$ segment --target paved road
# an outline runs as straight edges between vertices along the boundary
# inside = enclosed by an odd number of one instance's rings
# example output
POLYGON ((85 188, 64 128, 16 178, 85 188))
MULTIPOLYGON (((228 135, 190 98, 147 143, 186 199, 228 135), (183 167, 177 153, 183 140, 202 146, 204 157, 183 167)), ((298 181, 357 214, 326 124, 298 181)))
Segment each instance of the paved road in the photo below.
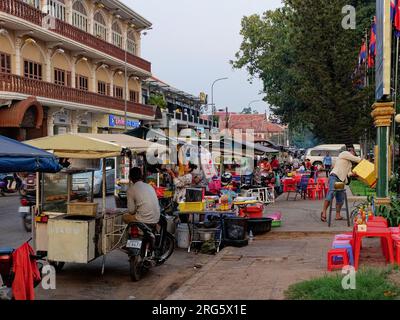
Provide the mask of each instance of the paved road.
POLYGON ((25 231, 23 227, 22 220, 18 212, 19 204, 19 196, 15 195, 9 195, 11 196, 1 197, 0 195, 0 247, 8 246, 9 247, 14 247, 19 246, 22 242, 27 240, 30 238, 30 234, 25 231))
MULTIPOLYGON (((130 299, 163 299, 170 295, 186 281, 200 270, 213 257, 210 256, 192 253, 188 254, 186 250, 177 249, 168 261, 162 266, 153 269, 138 283, 130 282, 128 260, 126 255, 118 250, 107 255, 105 276, 101 275, 102 258, 98 259, 88 264, 67 264, 61 272, 56 275, 56 290, 44 290, 39 286, 37 290, 37 299, 119 299, 123 300, 130 299)), ((21 219, 18 213, 19 201, 19 196, 9 196, 0 199, 0 246, 16 247, 31 237, 23 228, 21 219)), ((107 203, 112 204, 113 198, 108 196, 107 203)))

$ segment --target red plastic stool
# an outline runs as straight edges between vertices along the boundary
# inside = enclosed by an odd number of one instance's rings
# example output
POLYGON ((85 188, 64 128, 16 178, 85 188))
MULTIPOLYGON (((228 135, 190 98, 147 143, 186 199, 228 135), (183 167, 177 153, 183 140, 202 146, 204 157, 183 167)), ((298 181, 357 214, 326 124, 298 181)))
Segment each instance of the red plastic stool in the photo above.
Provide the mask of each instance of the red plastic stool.
POLYGON ((398 265, 400 265, 400 240, 394 240, 393 242, 394 252, 395 260, 398 265))
POLYGON ((331 271, 335 269, 342 269, 344 266, 349 265, 349 260, 348 256, 347 249, 330 249, 328 252, 327 259, 328 264, 327 265, 328 271, 331 271), (336 262, 336 264, 333 260, 334 257, 342 257, 342 261, 340 262, 336 262))

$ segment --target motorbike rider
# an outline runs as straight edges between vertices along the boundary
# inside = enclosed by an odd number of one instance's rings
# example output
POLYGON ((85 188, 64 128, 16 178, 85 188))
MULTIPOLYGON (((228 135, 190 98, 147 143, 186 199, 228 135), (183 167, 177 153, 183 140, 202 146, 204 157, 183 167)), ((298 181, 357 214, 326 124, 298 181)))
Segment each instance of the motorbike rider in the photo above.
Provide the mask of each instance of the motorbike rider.
POLYGON ((134 222, 141 222, 153 227, 160 222, 160 211, 159 202, 154 188, 148 184, 144 182, 144 178, 141 169, 136 166, 129 171, 129 177, 131 184, 128 189, 127 193, 128 211, 130 212, 123 215, 123 221, 128 224, 134 222))

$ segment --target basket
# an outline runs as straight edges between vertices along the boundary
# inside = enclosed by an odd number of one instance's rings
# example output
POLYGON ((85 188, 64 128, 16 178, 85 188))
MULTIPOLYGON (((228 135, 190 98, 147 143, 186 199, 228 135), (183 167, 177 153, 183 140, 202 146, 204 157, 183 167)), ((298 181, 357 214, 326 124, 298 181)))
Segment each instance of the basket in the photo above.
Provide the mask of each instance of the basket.
POLYGON ((272 227, 281 227, 282 222, 280 221, 282 220, 273 220, 272 223, 272 227))
POLYGON ((88 216, 95 217, 97 214, 98 203, 83 202, 72 202, 67 204, 67 214, 69 215, 73 215, 88 216))
POLYGON ((252 231, 253 235, 259 235, 264 234, 270 231, 271 231, 271 224, 273 220, 270 218, 263 218, 259 219, 248 219, 247 224, 247 230, 248 232, 252 231))
POLYGON ((263 216, 263 205, 258 205, 254 206, 250 206, 242 209, 240 209, 240 215, 241 217, 258 218, 262 218, 263 216))
POLYGON ((230 218, 224 218, 224 239, 227 240, 245 240, 246 238, 247 226, 247 220, 249 219, 237 217, 233 218, 234 217, 230 218))
POLYGON ((193 212, 204 211, 205 209, 205 202, 181 202, 183 203, 179 203, 178 208, 180 212, 193 212))

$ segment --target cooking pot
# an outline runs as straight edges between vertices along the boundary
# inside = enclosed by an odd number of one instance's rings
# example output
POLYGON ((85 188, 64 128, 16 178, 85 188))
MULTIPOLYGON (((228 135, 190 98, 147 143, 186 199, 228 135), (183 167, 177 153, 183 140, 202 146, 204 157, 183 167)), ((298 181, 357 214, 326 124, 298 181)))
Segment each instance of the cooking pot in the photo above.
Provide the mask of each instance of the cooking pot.
POLYGON ((202 230, 198 230, 199 236, 201 241, 208 241, 213 239, 214 237, 215 231, 216 233, 215 229, 206 229, 202 230))

